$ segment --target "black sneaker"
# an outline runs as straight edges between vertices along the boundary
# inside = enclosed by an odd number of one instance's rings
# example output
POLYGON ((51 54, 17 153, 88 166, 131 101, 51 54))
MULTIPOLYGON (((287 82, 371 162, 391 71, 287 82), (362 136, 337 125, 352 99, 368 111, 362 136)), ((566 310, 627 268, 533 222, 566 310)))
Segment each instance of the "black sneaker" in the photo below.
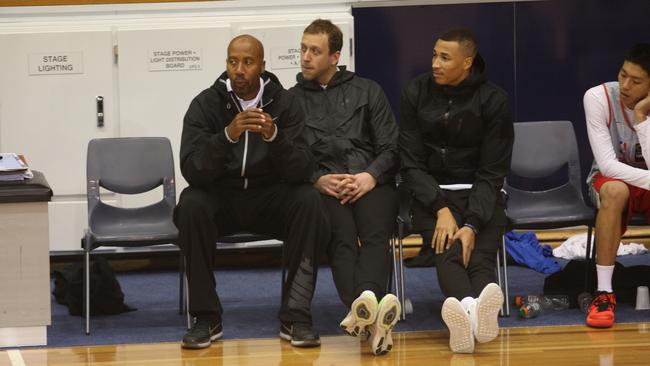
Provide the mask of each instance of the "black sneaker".
POLYGON ((219 318, 207 317, 197 317, 194 324, 190 330, 183 336, 181 345, 183 348, 198 349, 206 348, 210 346, 212 341, 215 341, 221 338, 223 334, 223 329, 221 320, 219 318))
POLYGON ((318 333, 313 330, 311 324, 303 323, 292 323, 281 322, 280 333, 280 337, 286 341, 290 341, 292 346, 299 347, 315 347, 320 346, 320 339, 318 333))

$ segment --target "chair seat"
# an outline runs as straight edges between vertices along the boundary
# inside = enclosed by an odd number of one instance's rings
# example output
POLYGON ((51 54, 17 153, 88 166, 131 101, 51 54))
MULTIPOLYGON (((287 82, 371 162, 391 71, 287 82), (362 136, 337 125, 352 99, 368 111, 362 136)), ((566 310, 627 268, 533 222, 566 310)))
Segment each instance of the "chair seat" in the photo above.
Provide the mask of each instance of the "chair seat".
POLYGON ((531 192, 508 188, 508 197, 507 214, 512 228, 531 229, 556 228, 560 226, 588 225, 594 222, 594 210, 586 205, 582 199, 581 193, 576 191, 571 185, 566 185, 560 188, 550 191, 531 192))
POLYGON ((93 213, 89 221, 90 223, 89 234, 95 243, 100 243, 104 245, 112 243, 113 246, 137 246, 141 243, 166 242, 174 243, 178 236, 178 231, 172 220, 172 209, 164 200, 153 205, 136 208, 120 208, 100 203, 93 213))
POLYGON ((226 236, 219 237, 216 242, 223 243, 232 243, 251 242, 269 240, 273 240, 276 238, 262 234, 258 234, 247 232, 239 232, 234 234, 226 236))

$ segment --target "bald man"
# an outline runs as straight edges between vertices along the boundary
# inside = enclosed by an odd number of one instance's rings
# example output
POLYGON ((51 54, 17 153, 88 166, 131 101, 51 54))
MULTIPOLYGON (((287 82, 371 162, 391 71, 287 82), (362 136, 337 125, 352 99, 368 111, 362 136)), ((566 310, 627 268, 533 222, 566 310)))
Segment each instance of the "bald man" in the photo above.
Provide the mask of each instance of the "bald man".
POLYGON ((265 71, 264 52, 261 42, 248 34, 234 38, 229 44, 225 71, 214 84, 193 99, 184 118, 180 156, 181 172, 190 185, 181 194, 174 218, 179 231, 179 243, 185 257, 189 286, 189 311, 194 320, 192 327, 181 340, 184 348, 205 348, 223 335, 222 309, 216 289, 212 266, 216 251, 216 238, 244 231, 267 235, 283 240, 286 247, 284 261, 289 271, 283 289, 280 313, 280 337, 299 347, 319 346, 319 335, 312 329, 311 304, 317 274, 317 253, 329 240, 329 226, 318 192, 308 181, 313 170, 314 160, 303 137, 304 115, 299 103, 280 84, 276 76, 265 71))

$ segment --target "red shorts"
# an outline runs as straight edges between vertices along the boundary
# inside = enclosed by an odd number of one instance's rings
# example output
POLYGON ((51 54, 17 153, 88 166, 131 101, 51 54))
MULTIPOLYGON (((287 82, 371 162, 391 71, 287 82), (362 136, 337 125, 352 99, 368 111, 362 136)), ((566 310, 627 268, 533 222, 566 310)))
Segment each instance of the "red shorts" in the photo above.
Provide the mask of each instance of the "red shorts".
MULTIPOLYGON (((629 223, 634 213, 641 213, 645 216, 648 223, 650 223, 650 191, 625 183, 629 190, 629 196, 626 211, 622 220, 621 234, 625 233, 627 227, 627 223, 629 223)), ((592 180, 593 189, 598 193, 604 183, 611 181, 621 181, 623 180, 603 176, 599 171, 594 176, 592 180)))

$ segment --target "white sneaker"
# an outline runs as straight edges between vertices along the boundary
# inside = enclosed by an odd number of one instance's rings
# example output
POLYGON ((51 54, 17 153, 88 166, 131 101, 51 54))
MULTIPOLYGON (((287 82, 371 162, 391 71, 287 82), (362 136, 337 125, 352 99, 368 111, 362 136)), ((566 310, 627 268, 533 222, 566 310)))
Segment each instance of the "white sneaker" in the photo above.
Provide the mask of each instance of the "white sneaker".
POLYGON ((484 288, 474 304, 468 309, 470 318, 473 324, 473 330, 476 340, 481 343, 485 343, 493 340, 498 336, 499 332, 498 315, 503 303, 504 299, 503 293, 498 285, 494 283, 490 283, 484 288))
POLYGON ((474 337, 472 330, 471 322, 467 312, 456 298, 450 297, 444 301, 442 308, 442 318, 449 330, 450 334, 449 344, 452 352, 459 353, 473 353, 474 349, 474 337))
POLYGON ((401 306, 399 301, 395 295, 391 294, 388 294, 383 297, 378 306, 378 314, 376 320, 369 328, 370 335, 368 339, 373 354, 378 355, 382 355, 387 353, 392 350, 393 342, 391 334, 392 330, 399 320, 401 312, 401 306))
POLYGON ((370 289, 362 292, 356 300, 352 303, 350 311, 340 324, 340 327, 348 334, 355 337, 364 332, 367 326, 374 323, 377 317, 378 309, 378 303, 375 295, 370 289))

